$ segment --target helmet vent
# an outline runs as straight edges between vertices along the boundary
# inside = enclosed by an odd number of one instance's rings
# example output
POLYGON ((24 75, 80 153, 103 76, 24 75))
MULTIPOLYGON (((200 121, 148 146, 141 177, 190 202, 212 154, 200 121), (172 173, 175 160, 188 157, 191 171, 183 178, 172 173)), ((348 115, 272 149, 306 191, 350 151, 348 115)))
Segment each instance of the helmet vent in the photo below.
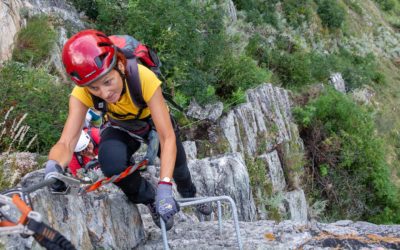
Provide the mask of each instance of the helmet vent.
POLYGON ((108 46, 112 46, 112 44, 107 42, 99 42, 98 45, 100 47, 108 46))
POLYGON ((76 78, 80 80, 82 80, 78 73, 76 71, 72 71, 70 74, 71 76, 76 78))
POLYGON ((104 59, 106 58, 109 53, 107 52, 105 53, 104 53, 96 57, 95 57, 94 61, 95 60, 96 65, 98 68, 102 68, 103 66, 104 59))
POLYGON ((96 33, 97 36, 103 37, 108 39, 108 38, 105 34, 101 33, 96 33))

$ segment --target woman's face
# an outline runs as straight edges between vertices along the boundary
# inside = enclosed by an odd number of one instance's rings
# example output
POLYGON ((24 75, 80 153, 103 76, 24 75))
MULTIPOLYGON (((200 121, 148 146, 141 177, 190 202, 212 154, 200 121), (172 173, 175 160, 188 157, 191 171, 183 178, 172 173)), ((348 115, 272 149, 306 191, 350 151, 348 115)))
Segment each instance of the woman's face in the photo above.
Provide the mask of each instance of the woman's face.
POLYGON ((79 153, 83 156, 88 157, 92 159, 93 158, 96 156, 94 152, 94 144, 91 142, 89 142, 88 146, 83 150, 79 153))
MULTIPOLYGON (((87 87, 90 93, 104 100, 108 103, 116 103, 120 99, 123 88, 123 81, 119 73, 114 69, 107 74, 94 82, 87 87)), ((118 63, 119 68, 123 71, 123 65, 120 63, 118 63)))

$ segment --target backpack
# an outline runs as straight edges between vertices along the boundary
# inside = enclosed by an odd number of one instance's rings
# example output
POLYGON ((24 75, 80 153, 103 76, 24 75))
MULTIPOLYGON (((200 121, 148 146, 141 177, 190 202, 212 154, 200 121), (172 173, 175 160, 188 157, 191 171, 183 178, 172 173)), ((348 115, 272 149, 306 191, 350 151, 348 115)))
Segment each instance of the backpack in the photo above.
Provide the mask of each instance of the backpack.
MULTIPOLYGON (((155 51, 146 45, 141 43, 130 35, 114 35, 109 37, 110 39, 118 48, 118 50, 122 52, 127 59, 127 67, 128 75, 127 80, 129 92, 133 102, 139 109, 139 111, 135 118, 135 120, 139 118, 143 110, 147 105, 143 98, 139 76, 137 62, 148 68, 161 80, 165 81, 165 79, 160 71, 161 63, 155 51)), ((107 111, 106 102, 100 98, 92 95, 92 99, 94 103, 94 108, 102 112, 103 116, 107 111)), ((184 109, 174 102, 171 95, 163 91, 164 98, 176 108, 181 111, 184 109)), ((115 117, 119 117, 120 115, 112 113, 115 117)))

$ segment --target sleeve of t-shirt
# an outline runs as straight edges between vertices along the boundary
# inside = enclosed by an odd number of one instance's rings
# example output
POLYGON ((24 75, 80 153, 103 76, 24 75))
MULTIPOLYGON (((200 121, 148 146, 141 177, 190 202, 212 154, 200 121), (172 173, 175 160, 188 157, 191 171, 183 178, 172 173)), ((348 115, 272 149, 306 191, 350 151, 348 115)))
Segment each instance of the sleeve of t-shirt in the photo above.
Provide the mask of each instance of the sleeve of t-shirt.
POLYGON ((75 175, 76 177, 77 170, 81 168, 81 166, 78 161, 75 155, 73 155, 72 159, 68 166, 70 170, 74 177, 75 175))
POLYGON ((87 89, 85 87, 81 87, 75 86, 72 91, 71 94, 71 96, 73 96, 79 100, 86 106, 90 108, 94 106, 91 96, 87 89))
POLYGON ((151 98, 154 94, 156 90, 161 84, 162 83, 153 72, 149 69, 139 64, 138 64, 141 83, 142 85, 142 92, 143 98, 145 102, 149 102, 151 98))
POLYGON ((91 135, 96 144, 99 145, 100 143, 100 129, 93 127, 91 129, 91 135))

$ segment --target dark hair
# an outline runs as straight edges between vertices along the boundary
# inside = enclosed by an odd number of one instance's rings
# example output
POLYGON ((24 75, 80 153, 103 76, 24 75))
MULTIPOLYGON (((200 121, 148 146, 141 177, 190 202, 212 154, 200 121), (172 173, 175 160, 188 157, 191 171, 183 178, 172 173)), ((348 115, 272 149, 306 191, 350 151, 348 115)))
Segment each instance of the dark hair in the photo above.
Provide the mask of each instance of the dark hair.
POLYGON ((122 62, 123 66, 124 65, 125 70, 124 72, 126 76, 127 74, 127 60, 123 53, 119 51, 117 51, 117 62, 116 67, 118 64, 118 62, 122 62))

